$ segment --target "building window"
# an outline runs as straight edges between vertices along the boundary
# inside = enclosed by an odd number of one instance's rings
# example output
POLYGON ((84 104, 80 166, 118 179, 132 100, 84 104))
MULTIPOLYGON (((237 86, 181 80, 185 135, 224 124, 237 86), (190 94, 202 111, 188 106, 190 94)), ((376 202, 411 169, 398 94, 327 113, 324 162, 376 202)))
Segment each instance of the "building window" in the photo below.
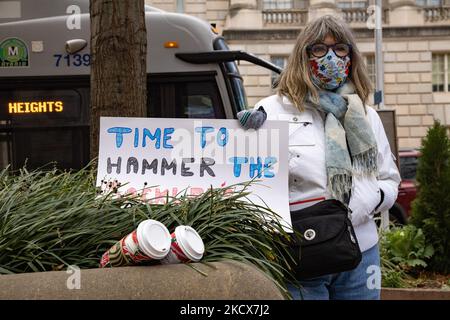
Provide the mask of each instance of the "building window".
MULTIPOLYGON (((287 63, 288 56, 272 56, 271 58, 271 62, 279 67, 284 69, 287 63)), ((272 72, 271 77, 271 82, 272 88, 275 88, 277 84, 277 81, 279 77, 279 74, 272 72)))
POLYGON ((185 5, 184 0, 177 0, 176 3, 177 12, 180 13, 184 13, 185 11, 185 5))
POLYGON ((308 9, 309 5, 309 0, 298 0, 294 2, 294 7, 297 9, 308 9))
POLYGON ((432 54, 432 92, 450 92, 450 53, 441 53, 437 54, 432 54))
POLYGON ((264 10, 273 9, 292 9, 293 7, 293 0, 264 0, 263 3, 263 8, 264 10))
POLYGON ((439 7, 443 5, 443 0, 416 0, 416 4, 417 6, 428 7, 439 7))
POLYGON ((366 55, 364 60, 367 68, 368 76, 374 88, 375 88, 376 84, 376 75, 375 60, 375 56, 373 55, 366 55))

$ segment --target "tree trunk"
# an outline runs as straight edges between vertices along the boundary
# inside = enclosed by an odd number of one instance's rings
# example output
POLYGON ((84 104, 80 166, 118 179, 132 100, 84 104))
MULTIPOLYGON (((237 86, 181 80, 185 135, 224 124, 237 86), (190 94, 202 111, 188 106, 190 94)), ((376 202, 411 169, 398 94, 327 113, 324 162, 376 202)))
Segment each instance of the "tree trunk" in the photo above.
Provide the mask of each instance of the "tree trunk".
POLYGON ((99 140, 99 121, 101 116, 130 117, 145 117, 147 100, 146 74, 146 59, 147 45, 144 6, 144 0, 90 0, 91 28, 91 81, 90 150, 91 159, 98 156, 99 140))

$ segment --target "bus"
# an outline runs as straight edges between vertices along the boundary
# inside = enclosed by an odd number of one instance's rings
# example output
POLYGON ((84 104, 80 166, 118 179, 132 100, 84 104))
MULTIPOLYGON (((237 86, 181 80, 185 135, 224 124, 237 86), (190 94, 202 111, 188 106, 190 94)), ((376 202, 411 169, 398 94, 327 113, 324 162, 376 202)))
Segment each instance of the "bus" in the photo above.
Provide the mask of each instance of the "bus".
MULTIPOLYGON (((0 2, 0 169, 9 166, 13 171, 26 165, 31 170, 55 161, 60 169, 80 169, 89 162, 90 72, 90 31, 89 0, 23 0, 0 2)), ((149 6, 145 6, 145 19, 148 32, 147 69, 148 117, 181 118, 205 118, 234 119, 239 111, 247 107, 247 101, 242 79, 235 61, 245 60, 278 73, 282 70, 271 63, 243 51, 231 51, 226 42, 208 22, 189 15, 165 12, 149 6)))

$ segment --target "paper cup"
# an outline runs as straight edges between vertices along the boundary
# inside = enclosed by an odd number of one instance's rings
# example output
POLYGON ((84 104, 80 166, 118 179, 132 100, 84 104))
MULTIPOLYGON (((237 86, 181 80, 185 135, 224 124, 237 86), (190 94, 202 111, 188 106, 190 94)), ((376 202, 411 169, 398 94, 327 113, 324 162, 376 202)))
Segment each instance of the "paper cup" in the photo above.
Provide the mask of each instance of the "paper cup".
POLYGON ((188 226, 178 226, 175 230, 171 235, 172 239, 170 250, 166 257, 160 261, 163 264, 171 264, 187 262, 196 262, 200 261, 203 256, 205 249, 203 241, 199 235, 192 227, 188 226))
POLYGON ((171 245, 171 236, 168 230, 164 225, 157 221, 148 219, 142 222, 138 226, 138 228, 126 236, 115 244, 106 252, 103 255, 100 262, 100 267, 112 266, 114 267, 140 264, 140 263, 153 260, 160 260, 167 256, 171 245))

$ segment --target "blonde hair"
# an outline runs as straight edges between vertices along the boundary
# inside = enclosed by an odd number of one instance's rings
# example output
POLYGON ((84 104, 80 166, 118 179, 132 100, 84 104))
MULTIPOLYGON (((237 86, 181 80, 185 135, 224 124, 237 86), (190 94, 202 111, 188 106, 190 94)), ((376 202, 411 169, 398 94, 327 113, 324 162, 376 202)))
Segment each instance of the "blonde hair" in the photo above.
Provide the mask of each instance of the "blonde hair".
POLYGON ((314 103, 318 103, 318 91, 311 78, 311 70, 309 64, 309 57, 306 46, 323 41, 327 35, 333 36, 337 43, 346 43, 352 45, 350 72, 348 78, 353 82, 356 92, 365 105, 372 88, 371 82, 367 74, 367 70, 361 54, 356 46, 353 34, 349 26, 342 19, 336 18, 330 15, 324 15, 308 23, 297 38, 295 46, 289 58, 286 66, 281 74, 276 88, 278 94, 287 96, 291 101, 300 111, 304 110, 303 104, 309 90, 314 103))

